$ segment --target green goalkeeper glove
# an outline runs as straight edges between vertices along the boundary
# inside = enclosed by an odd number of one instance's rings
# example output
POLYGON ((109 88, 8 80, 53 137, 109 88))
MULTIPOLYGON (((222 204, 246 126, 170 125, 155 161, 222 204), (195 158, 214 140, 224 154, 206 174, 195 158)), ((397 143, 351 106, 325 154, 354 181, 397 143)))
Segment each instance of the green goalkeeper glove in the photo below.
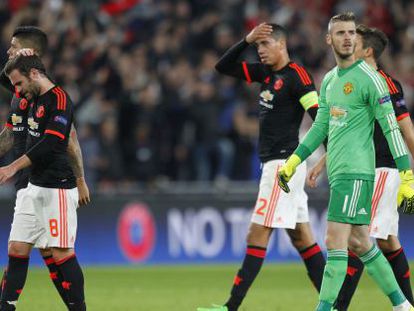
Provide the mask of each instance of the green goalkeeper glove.
POLYGON ((399 172, 401 181, 397 197, 397 201, 398 207, 403 213, 408 214, 414 214, 414 176, 412 170, 407 170, 399 172))
POLYGON ((296 168, 301 162, 301 161, 300 157, 295 154, 292 154, 281 168, 278 173, 278 184, 281 189, 286 193, 290 192, 290 189, 288 185, 289 180, 291 179, 294 174, 296 170, 296 168))

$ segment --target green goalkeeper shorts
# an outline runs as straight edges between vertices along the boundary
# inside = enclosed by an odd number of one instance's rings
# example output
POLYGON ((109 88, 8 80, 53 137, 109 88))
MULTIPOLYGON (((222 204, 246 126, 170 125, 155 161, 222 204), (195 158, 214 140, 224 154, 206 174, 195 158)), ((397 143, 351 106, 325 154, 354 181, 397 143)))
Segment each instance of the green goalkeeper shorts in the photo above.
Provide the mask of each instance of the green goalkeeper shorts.
POLYGON ((351 180, 336 180, 331 184, 330 193, 330 197, 328 213, 328 221, 362 225, 369 225, 371 220, 371 203, 373 192, 374 182, 365 180, 351 180))

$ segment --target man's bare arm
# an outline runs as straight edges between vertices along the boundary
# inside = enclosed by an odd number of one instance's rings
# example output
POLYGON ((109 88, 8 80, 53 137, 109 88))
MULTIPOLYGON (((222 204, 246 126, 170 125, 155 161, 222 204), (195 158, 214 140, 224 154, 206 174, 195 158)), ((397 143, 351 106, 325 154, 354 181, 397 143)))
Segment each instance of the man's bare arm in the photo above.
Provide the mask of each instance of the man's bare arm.
POLYGON ((399 121, 398 122, 403 137, 410 152, 412 157, 414 158, 414 128, 410 116, 399 121))
POLYGON ((83 158, 75 127, 72 125, 70 136, 68 144, 68 149, 69 161, 72 169, 75 176, 78 190, 79 198, 79 204, 82 205, 86 204, 90 202, 90 197, 89 190, 84 178, 83 158))
POLYGON ((14 142, 14 137, 12 129, 7 126, 6 125, 0 133, 0 157, 4 156, 12 147, 14 142))
POLYGON ((76 178, 84 177, 83 160, 83 159, 78 139, 77 140, 77 135, 75 127, 72 125, 70 136, 68 143, 68 147, 67 152, 68 150, 70 164, 74 174, 76 178))
POLYGON ((25 154, 24 154, 9 165, 2 167, 0 167, 0 184, 2 184, 9 180, 12 177, 19 171, 27 167, 31 166, 32 162, 29 157, 25 154))

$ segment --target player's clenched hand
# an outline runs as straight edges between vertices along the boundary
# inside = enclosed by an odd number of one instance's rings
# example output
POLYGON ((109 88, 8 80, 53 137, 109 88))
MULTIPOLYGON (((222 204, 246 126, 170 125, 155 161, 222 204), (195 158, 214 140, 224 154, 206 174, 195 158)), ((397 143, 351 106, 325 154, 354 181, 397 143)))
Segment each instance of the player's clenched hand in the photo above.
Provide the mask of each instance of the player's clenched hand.
POLYGON ((246 42, 250 44, 254 43, 255 42, 260 39, 263 39, 270 35, 272 32, 272 26, 269 25, 265 23, 261 23, 261 24, 255 27, 246 37, 246 42))
POLYGON ((80 206, 90 203, 90 195, 89 190, 84 178, 82 177, 80 177, 76 179, 76 181, 78 192, 79 200, 78 202, 80 206))
POLYGON ((400 176, 401 182, 397 197, 397 203, 400 210, 404 213, 409 214, 414 214, 414 176, 412 170, 407 170, 400 172, 400 176))
POLYGON ((6 181, 12 177, 13 177, 16 172, 14 166, 8 165, 9 166, 1 167, 0 168, 0 184, 2 184, 6 182, 6 181))
POLYGON ((296 167, 301 163, 301 159, 296 154, 292 154, 285 163, 280 169, 278 173, 278 183, 282 190, 286 192, 290 192, 290 189, 288 185, 289 180, 291 179, 296 170, 296 167))

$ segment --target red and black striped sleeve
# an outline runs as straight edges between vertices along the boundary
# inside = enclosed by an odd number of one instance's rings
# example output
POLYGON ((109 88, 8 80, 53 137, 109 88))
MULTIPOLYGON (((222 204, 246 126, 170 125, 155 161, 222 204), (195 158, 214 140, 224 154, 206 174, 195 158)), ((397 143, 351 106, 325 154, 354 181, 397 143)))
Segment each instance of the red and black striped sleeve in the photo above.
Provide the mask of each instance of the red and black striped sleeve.
POLYGON ((293 96, 299 99, 308 93, 316 90, 313 79, 310 73, 302 66, 301 66, 294 62, 290 62, 289 66, 292 70, 292 76, 293 82, 292 86, 293 96))
POLYGON ((47 134, 56 136, 63 140, 65 139, 70 130, 72 114, 71 103, 69 98, 65 92, 60 87, 56 87, 52 90, 52 94, 50 97, 51 102, 48 106, 48 118, 47 123, 44 134, 47 134))
POLYGON ((399 81, 393 78, 382 70, 377 71, 383 76, 386 81, 387 85, 391 98, 392 103, 397 120, 398 121, 402 120, 410 116, 410 115, 405 102, 403 89, 399 81))
POLYGON ((253 82, 257 82, 262 83, 266 76, 266 70, 264 65, 260 63, 249 63, 245 61, 240 61, 239 59, 242 54, 249 45, 244 39, 239 42, 226 51, 224 55, 219 60, 215 67, 219 73, 235 77, 241 79, 245 80, 249 83, 253 82))

